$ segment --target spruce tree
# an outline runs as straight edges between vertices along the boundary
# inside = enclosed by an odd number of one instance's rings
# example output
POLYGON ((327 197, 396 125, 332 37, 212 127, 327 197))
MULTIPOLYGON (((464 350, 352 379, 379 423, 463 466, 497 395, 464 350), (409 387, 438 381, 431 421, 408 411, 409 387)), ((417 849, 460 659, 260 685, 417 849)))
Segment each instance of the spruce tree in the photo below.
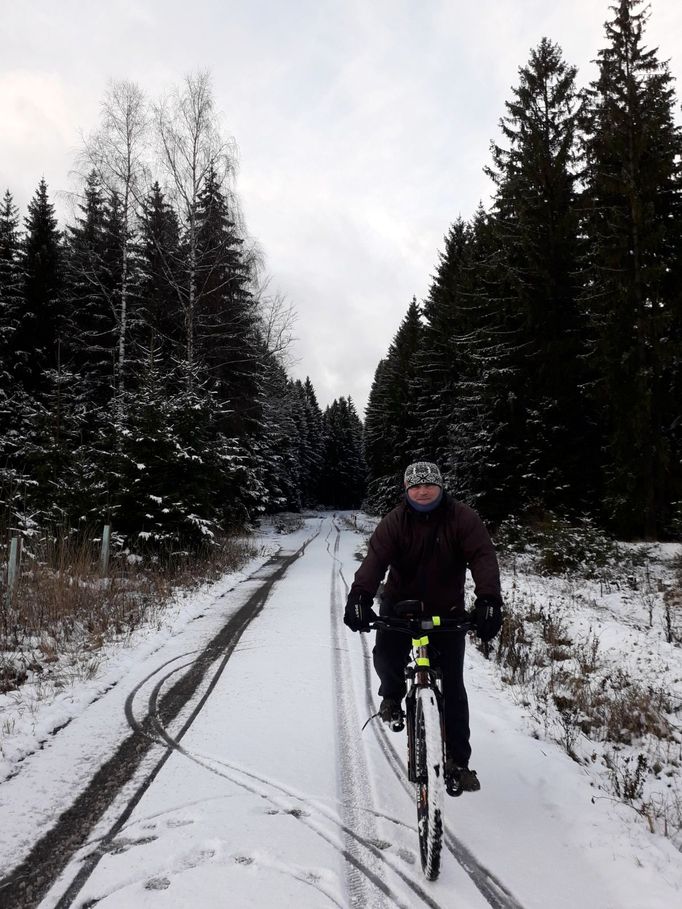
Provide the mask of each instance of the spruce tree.
POLYGON ((492 212, 492 227, 498 252, 490 288, 498 308, 494 334, 504 343, 495 343, 485 379, 486 406, 498 417, 494 434, 500 467, 490 475, 504 510, 531 506, 577 512, 594 502, 595 492, 589 452, 594 450, 594 425, 582 390, 585 384, 583 321, 578 306, 578 229, 575 182, 577 107, 575 69, 564 62, 560 48, 544 37, 519 73, 519 81, 501 124, 505 147, 492 145, 493 165, 486 169, 496 186, 492 212))
POLYGON ((156 181, 141 205, 139 237, 137 251, 140 287, 140 313, 132 332, 135 347, 144 362, 152 349, 157 350, 167 363, 182 356, 183 322, 180 291, 181 271, 180 230, 178 218, 173 208, 167 202, 159 185, 156 181))
POLYGON ((301 387, 304 405, 305 429, 305 448, 302 454, 302 462, 304 470, 304 483, 302 491, 302 500, 304 505, 312 506, 320 502, 320 480, 322 471, 324 451, 323 430, 323 419, 314 388, 309 377, 307 377, 301 387))
POLYGON ((21 314, 24 282, 19 260, 20 254, 19 215, 11 194, 7 189, 0 208, 0 505, 2 509, 0 524, 3 528, 10 523, 17 523, 14 517, 25 494, 12 457, 20 440, 20 432, 23 427, 17 425, 18 389, 15 384, 13 373, 13 347, 15 331, 21 314))
POLYGON ((255 442, 259 475, 265 488, 265 499, 263 503, 268 512, 289 511, 300 511, 302 500, 302 488, 305 481, 303 457, 305 425, 302 400, 280 364, 273 360, 267 364, 267 378, 264 385, 263 418, 262 429, 255 442))
POLYGON ((322 417, 310 379, 306 378, 305 383, 297 380, 288 383, 291 416, 294 423, 293 436, 297 445, 297 461, 299 494, 301 506, 313 506, 318 500, 318 489, 322 460, 322 430, 321 423, 322 417))
POLYGON ((210 171, 198 198, 196 217, 197 228, 195 254, 197 283, 195 308, 196 322, 194 332, 196 353, 212 382, 218 383, 220 398, 229 404, 229 415, 224 430, 235 437, 245 438, 254 431, 259 419, 259 375, 262 359, 262 350, 259 340, 256 305, 250 290, 251 274, 236 225, 214 171, 210 171))
MULTIPOLYGON (((29 204, 24 233, 18 249, 18 272, 12 267, 14 291, 5 299, 3 322, 11 328, 4 355, 6 395, 3 406, 7 426, 0 437, 1 481, 3 498, 14 523, 21 527, 27 521, 43 523, 54 520, 61 477, 71 449, 66 429, 68 408, 64 393, 63 340, 66 333, 63 288, 63 254, 61 238, 45 183, 42 179, 35 195, 29 204), (16 279, 20 275, 21 285, 17 288, 16 279)), ((9 223, 14 222, 14 212, 10 209, 9 223)))
POLYGON ((376 371, 368 402, 365 424, 365 446, 364 451, 368 472, 368 494, 367 507, 374 512, 383 514, 396 504, 402 492, 402 479, 406 465, 415 459, 414 440, 420 436, 423 426, 416 409, 416 381, 418 369, 418 355, 423 331, 418 304, 413 299, 388 351, 386 358, 381 361, 376 371))
POLYGON ((481 511, 489 519, 500 518, 510 506, 502 494, 507 488, 509 447, 500 439, 500 428, 505 426, 504 413, 499 414, 500 398, 496 381, 509 350, 509 336, 499 328, 505 314, 500 309, 499 290, 500 252, 490 218, 480 205, 470 225, 458 219, 449 232, 424 309, 426 324, 418 363, 417 400, 420 426, 424 427, 421 449, 415 439, 414 454, 439 463, 449 489, 481 511))
POLYGON ((619 0, 605 26, 608 44, 598 55, 599 75, 586 92, 584 125, 584 230, 587 236, 586 277, 583 304, 591 319, 596 379, 592 390, 605 429, 604 468, 606 518, 619 535, 655 538, 670 524, 676 499, 682 494, 680 479, 679 380, 680 342, 680 265, 682 218, 680 171, 681 137, 674 120, 675 94, 668 65, 643 43, 648 11, 640 0, 619 0))
POLYGON ((448 232, 423 309, 424 325, 420 348, 417 354, 415 392, 417 416, 416 429, 410 440, 413 459, 434 460, 449 479, 461 473, 461 456, 471 443, 471 439, 461 439, 458 411, 461 401, 461 385, 469 362, 472 299, 474 272, 471 256, 472 228, 459 217, 448 232))
POLYGON ((360 507, 366 492, 366 466, 363 454, 363 427, 351 398, 340 397, 325 409, 323 422, 325 446, 321 484, 321 494, 322 504, 339 509, 348 509, 360 507))
POLYGON ((367 403, 365 423, 364 453, 368 471, 368 494, 365 506, 370 513, 383 513, 386 500, 395 497, 395 478, 389 474, 387 489, 382 481, 386 475, 387 466, 391 459, 390 440, 387 433, 388 421, 386 366, 386 358, 382 358, 376 368, 367 403))
POLYGON ((68 347, 70 364, 78 377, 78 399, 89 411, 90 419, 101 420, 103 411, 108 409, 114 391, 117 336, 115 293, 117 276, 112 273, 111 241, 108 230, 106 205, 99 180, 93 172, 86 181, 79 216, 67 232, 67 285, 70 328, 66 343, 68 347))
POLYGON ((54 213, 54 207, 49 201, 46 181, 41 179, 37 191, 29 204, 21 250, 20 262, 24 278, 23 294, 20 311, 16 315, 16 325, 13 338, 11 360, 14 380, 20 382, 27 394, 34 396, 46 393, 50 383, 50 377, 58 368, 61 358, 61 345, 64 336, 63 259, 62 239, 54 213))
POLYGON ((12 375, 11 368, 14 337, 22 306, 23 277, 19 260, 20 254, 19 215, 11 193, 7 189, 0 207, 0 432, 6 425, 7 401, 12 392, 12 375))

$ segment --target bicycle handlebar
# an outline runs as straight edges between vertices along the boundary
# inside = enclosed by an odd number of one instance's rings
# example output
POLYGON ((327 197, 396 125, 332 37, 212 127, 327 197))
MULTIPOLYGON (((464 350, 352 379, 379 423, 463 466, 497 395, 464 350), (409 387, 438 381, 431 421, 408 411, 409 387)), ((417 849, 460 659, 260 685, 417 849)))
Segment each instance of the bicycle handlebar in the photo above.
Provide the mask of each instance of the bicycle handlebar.
POLYGON ((423 617, 401 618, 393 616, 381 616, 369 624, 370 629, 377 630, 381 629, 401 632, 413 635, 425 632, 433 632, 459 630, 469 630, 475 627, 473 616, 466 612, 466 618, 449 619, 436 616, 432 617, 423 617))

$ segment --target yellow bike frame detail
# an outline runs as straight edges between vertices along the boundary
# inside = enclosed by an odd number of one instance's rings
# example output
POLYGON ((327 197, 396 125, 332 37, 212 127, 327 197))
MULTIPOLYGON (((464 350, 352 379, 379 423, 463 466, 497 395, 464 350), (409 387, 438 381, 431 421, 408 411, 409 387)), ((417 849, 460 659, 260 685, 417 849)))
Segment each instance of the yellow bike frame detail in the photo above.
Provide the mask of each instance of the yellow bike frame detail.
POLYGON ((416 652, 415 657, 415 665, 421 669, 430 668, 430 660, 428 657, 428 649, 429 640, 428 636, 422 636, 421 638, 412 638, 412 646, 416 652))
MULTIPOLYGON (((429 639, 427 635, 421 637, 412 639, 412 646, 416 652, 415 657, 415 665, 421 669, 426 669, 430 668, 430 660, 428 656, 428 651, 429 639)), ((435 628, 441 625, 441 620, 439 616, 433 616, 431 620, 435 628)))

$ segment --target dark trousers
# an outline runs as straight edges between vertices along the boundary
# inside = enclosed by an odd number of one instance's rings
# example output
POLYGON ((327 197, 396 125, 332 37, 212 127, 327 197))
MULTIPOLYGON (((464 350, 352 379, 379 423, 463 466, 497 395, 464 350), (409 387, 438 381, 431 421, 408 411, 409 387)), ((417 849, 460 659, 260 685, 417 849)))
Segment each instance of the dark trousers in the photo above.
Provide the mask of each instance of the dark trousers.
MULTIPOLYGON (((446 745, 446 754, 460 766, 467 767, 471 755, 468 700, 463 677, 463 669, 465 645, 465 632, 455 631, 438 633, 430 636, 429 649, 432 665, 438 665, 442 673, 444 718, 446 745)), ((380 680, 379 696, 402 700, 406 692, 404 670, 409 658, 411 647, 411 639, 409 635, 398 632, 378 630, 373 651, 374 666, 380 680)))

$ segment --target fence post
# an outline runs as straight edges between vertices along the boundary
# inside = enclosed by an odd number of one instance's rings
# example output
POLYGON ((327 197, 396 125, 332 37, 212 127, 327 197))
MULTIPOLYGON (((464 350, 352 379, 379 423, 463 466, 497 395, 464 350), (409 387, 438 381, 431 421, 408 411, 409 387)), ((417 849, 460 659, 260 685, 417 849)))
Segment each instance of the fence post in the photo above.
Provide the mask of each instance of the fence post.
POLYGON ((14 588, 18 573, 18 567, 20 551, 20 538, 15 535, 11 537, 7 574, 7 605, 9 606, 11 602, 14 588))
POLYGON ((103 528, 100 562, 100 568, 102 576, 106 576, 108 571, 110 544, 110 535, 111 525, 106 523, 103 528))

